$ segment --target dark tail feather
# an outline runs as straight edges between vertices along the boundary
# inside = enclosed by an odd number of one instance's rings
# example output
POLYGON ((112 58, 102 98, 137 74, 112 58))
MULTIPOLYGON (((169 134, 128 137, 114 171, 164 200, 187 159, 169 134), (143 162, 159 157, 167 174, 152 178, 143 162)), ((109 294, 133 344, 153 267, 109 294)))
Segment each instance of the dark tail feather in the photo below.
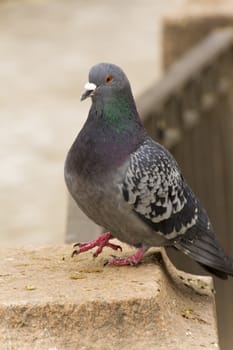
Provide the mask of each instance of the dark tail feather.
POLYGON ((209 272, 213 274, 222 279, 227 279, 228 275, 233 276, 233 260, 226 255, 220 245, 216 239, 214 234, 210 231, 200 232, 197 227, 193 227, 186 232, 186 234, 174 243, 174 246, 181 251, 191 257, 209 272))

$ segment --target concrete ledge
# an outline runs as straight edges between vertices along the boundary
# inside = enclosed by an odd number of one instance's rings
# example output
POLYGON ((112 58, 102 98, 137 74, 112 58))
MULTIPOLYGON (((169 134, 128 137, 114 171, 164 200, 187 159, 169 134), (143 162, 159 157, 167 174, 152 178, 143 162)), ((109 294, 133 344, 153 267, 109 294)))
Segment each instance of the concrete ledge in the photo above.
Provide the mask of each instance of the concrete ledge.
MULTIPOLYGON (((78 349, 122 349, 162 349, 218 349, 218 340, 216 328, 215 307, 212 279, 207 277, 196 277, 177 271, 168 261, 163 252, 152 250, 145 256, 143 264, 137 267, 103 267, 104 260, 113 253, 107 247, 101 257, 94 260, 90 252, 80 255, 71 259, 70 255, 72 248, 67 246, 33 249, 1 250, 0 289, 0 349, 41 349, 61 350, 78 349)), ((124 251, 120 255, 133 253, 129 247, 123 246, 124 251)))

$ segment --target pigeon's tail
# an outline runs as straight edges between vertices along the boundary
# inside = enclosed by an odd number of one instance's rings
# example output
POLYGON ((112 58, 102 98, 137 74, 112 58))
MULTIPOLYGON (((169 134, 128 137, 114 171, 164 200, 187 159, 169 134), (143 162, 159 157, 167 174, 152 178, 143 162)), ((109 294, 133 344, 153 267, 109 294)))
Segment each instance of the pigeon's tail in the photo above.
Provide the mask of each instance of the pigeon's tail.
POLYGON ((185 236, 174 242, 174 246, 178 249, 192 258, 197 262, 209 272, 213 274, 222 279, 227 279, 228 275, 233 276, 233 260, 227 256, 216 239, 214 234, 210 231, 201 232, 196 226, 194 226, 186 232, 185 236))

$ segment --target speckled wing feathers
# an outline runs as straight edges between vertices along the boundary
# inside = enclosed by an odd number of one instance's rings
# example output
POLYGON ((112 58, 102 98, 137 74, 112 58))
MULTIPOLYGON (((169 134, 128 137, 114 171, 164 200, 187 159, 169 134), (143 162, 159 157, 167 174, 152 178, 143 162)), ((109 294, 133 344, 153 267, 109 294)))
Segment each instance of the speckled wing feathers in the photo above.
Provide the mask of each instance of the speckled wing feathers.
POLYGON ((186 187, 178 166, 176 162, 169 153, 160 145, 148 138, 139 148, 137 151, 131 154, 129 166, 126 173, 123 185, 123 194, 126 201, 133 206, 134 211, 150 226, 158 233, 165 236, 168 239, 173 239, 186 232, 188 228, 192 227, 197 221, 198 206, 195 206, 195 197, 191 194, 186 187))

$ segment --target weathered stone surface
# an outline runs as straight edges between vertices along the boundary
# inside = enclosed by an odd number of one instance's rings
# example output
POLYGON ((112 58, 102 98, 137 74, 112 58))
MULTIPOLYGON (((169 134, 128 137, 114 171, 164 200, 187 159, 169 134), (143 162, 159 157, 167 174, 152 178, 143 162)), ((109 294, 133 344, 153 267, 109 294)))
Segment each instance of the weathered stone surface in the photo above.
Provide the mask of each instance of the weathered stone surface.
MULTIPOLYGON (((145 256, 144 261, 140 266, 136 267, 131 266, 122 268, 103 266, 105 259, 110 257, 111 250, 107 247, 103 254, 94 260, 90 251, 72 259, 70 255, 72 248, 68 246, 60 246, 34 249, 1 250, 0 281, 0 349, 32 349, 49 350, 90 349, 124 349, 174 349, 218 349, 215 316, 215 306, 211 278, 197 277, 179 272, 163 257, 159 251, 152 250, 145 256)), ((123 246, 124 250, 122 254, 133 253, 129 247, 123 246)))

